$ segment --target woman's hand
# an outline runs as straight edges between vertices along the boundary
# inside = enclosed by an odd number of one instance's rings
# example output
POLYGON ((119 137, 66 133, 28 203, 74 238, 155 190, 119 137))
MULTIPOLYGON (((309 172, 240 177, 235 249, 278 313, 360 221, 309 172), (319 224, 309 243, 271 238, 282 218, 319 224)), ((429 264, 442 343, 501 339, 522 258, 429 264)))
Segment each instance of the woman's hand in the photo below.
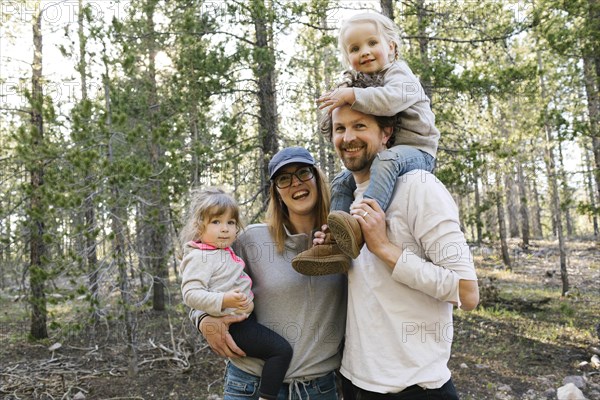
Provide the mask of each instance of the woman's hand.
POLYGON ((202 334, 213 351, 222 357, 235 358, 242 357, 246 355, 237 345, 229 333, 229 326, 233 323, 240 322, 247 318, 247 314, 241 315, 230 315, 222 317, 217 317, 207 316, 202 319, 199 329, 202 334))
POLYGON ((324 224, 322 226, 320 231, 316 231, 314 234, 313 241, 313 245, 319 245, 324 244, 326 235, 326 232, 328 232, 328 225, 324 224))

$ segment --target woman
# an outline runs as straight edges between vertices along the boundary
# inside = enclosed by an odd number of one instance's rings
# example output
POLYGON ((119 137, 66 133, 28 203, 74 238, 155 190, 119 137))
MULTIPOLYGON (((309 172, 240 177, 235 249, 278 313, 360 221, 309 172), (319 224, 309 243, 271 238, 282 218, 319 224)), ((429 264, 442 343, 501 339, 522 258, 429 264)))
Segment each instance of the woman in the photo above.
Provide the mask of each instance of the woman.
MULTIPOLYGON (((314 159, 305 148, 291 147, 282 150, 275 155, 269 164, 269 173, 271 181, 270 200, 265 224, 250 225, 239 237, 234 246, 235 252, 245 261, 248 274, 252 277, 255 309, 258 322, 270 328, 288 341, 293 347, 293 356, 277 399, 292 399, 337 400, 334 371, 339 367, 341 357, 339 349, 344 333, 346 313, 346 277, 340 274, 321 277, 304 276, 296 272, 291 265, 291 260, 298 254, 307 249, 312 242, 312 233, 326 223, 330 201, 329 192, 324 175, 315 165, 314 159)), ((224 400, 258 399, 259 378, 263 362, 259 359, 248 357, 238 348, 228 332, 229 325, 244 319, 240 316, 212 317, 197 311, 191 311, 190 316, 215 352, 230 359, 227 364, 224 386, 224 400)), ((345 256, 340 255, 340 262, 346 262, 345 256)))

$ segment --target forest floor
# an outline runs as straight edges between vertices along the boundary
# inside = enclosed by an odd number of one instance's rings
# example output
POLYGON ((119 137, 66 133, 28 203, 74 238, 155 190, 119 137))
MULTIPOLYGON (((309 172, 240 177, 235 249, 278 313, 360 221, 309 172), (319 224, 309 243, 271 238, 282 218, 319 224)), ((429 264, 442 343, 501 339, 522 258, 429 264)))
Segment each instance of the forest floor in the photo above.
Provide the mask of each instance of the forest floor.
MULTIPOLYGON (((512 272, 503 268, 497 249, 482 247, 473 249, 482 295, 482 304, 473 313, 455 311, 453 354, 449 364, 461 399, 556 399, 556 390, 567 376, 584 383, 583 392, 588 399, 600 399, 600 371, 587 364, 600 347, 596 326, 600 323, 600 250, 593 241, 568 242, 568 271, 571 290, 567 296, 562 296, 557 246, 555 242, 535 241, 526 252, 511 242, 512 272)), ((171 289, 172 305, 165 314, 143 309, 137 315, 137 377, 128 377, 129 357, 122 320, 110 320, 95 324, 86 322, 84 300, 71 297, 52 296, 50 335, 52 339, 41 341, 28 340, 29 323, 26 304, 16 293, 8 289, 0 292, 0 396, 5 399, 220 399, 223 380, 224 361, 213 354, 193 329, 180 302, 178 284, 174 280, 171 289)))

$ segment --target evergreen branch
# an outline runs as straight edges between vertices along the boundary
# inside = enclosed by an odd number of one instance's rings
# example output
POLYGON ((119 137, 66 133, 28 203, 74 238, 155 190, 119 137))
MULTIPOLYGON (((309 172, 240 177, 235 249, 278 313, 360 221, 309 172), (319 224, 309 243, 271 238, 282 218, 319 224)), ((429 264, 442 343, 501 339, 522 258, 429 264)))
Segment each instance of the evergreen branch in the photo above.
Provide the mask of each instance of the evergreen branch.
POLYGON ((335 31, 339 28, 335 27, 330 28, 328 27, 318 26, 310 23, 297 20, 298 21, 294 21, 294 22, 306 27, 314 29, 320 31, 335 31))
POLYGON ((239 147, 242 143, 254 140, 256 138, 246 138, 233 144, 229 146, 227 146, 217 150, 215 150, 215 154, 225 152, 234 148, 235 148, 239 147))
POLYGON ((231 32, 219 31, 208 31, 204 33, 211 34, 224 34, 224 35, 233 37, 252 46, 256 46, 256 43, 250 40, 232 33, 231 32))
POLYGON ((21 200, 16 203, 12 208, 8 209, 6 209, 4 213, 2 215, 3 219, 6 216, 10 216, 16 214, 17 210, 23 205, 24 202, 29 200, 29 197, 25 197, 25 196, 21 198, 21 200))
POLYGON ((31 110, 27 110, 15 108, 8 108, 0 107, 0 111, 4 111, 17 112, 23 113, 31 115, 32 113, 32 111, 31 110))
POLYGON ((243 2, 239 1, 231 0, 231 2, 237 5, 241 8, 245 10, 249 13, 251 13, 251 9, 243 2))
POLYGON ((227 90, 212 92, 211 95, 224 95, 236 93, 242 93, 257 94, 257 91, 249 89, 231 89, 227 90))
POLYGON ((431 41, 440 41, 454 43, 470 43, 468 44, 491 42, 496 42, 505 40, 517 35, 533 27, 533 25, 527 25, 520 29, 502 36, 496 36, 487 38, 471 39, 460 39, 439 37, 433 36, 415 35, 411 35, 401 36, 402 39, 418 39, 416 40, 425 39, 431 41))

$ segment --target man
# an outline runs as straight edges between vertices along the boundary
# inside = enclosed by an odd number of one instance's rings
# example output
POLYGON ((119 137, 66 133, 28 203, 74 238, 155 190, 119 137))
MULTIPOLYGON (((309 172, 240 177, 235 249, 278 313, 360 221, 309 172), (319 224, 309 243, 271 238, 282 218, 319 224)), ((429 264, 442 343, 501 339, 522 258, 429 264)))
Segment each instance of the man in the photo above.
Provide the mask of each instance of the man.
MULTIPOLYGON (((379 152, 389 144, 395 125, 390 118, 377 117, 359 112, 347 105, 335 109, 326 119, 322 130, 328 135, 345 167, 352 172, 357 185, 351 213, 361 226, 366 244, 348 272, 348 309, 344 351, 340 371, 343 376, 344 399, 458 399, 447 364, 450 354, 453 333, 452 308, 457 305, 464 310, 473 310, 479 302, 478 286, 470 251, 459 225, 457 206, 443 184, 432 174, 417 169, 398 178, 391 204, 385 214, 375 200, 361 198, 370 178, 369 167, 379 152)), ((326 236, 321 232, 316 234, 315 244, 323 243, 326 236)), ((360 85, 360 75, 349 86, 360 85)))

